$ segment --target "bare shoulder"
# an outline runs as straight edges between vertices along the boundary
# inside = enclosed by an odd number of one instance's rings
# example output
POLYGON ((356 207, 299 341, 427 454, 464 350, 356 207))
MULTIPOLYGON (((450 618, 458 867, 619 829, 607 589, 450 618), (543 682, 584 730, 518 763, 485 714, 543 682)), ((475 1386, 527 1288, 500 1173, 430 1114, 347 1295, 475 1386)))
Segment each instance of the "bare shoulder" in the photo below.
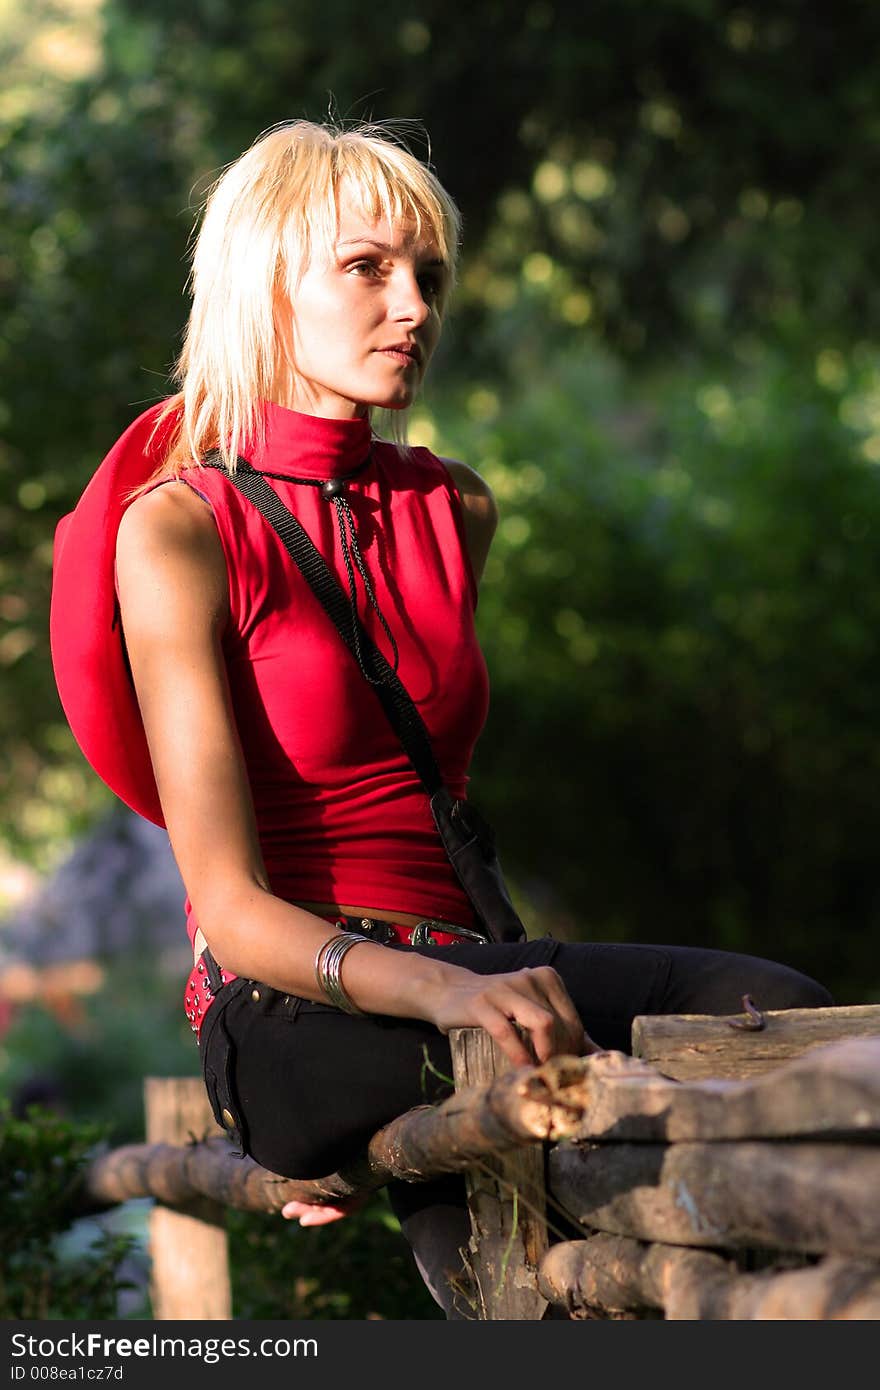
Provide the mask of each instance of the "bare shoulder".
POLYGON ((157 545, 165 547, 181 545, 187 542, 204 543, 210 535, 217 540, 215 527, 210 507, 184 482, 176 480, 153 489, 134 500, 127 508, 120 523, 117 544, 117 553, 144 545, 151 548, 157 545))
POLYGON ((194 603, 215 618, 222 617, 229 598, 225 559, 211 509, 205 501, 183 482, 173 482, 154 489, 133 501, 123 515, 117 536, 116 557, 119 588, 123 610, 136 608, 141 611, 150 602, 173 603, 176 611, 192 612, 194 603))
POLYGON ((461 499, 468 549, 475 576, 478 582, 482 575, 498 522, 498 509, 494 494, 485 479, 472 467, 460 461, 443 458, 442 460, 453 479, 461 499))
POLYGON ((485 521, 492 520, 493 526, 497 524, 498 512, 494 494, 485 479, 471 466, 461 461, 444 458, 442 460, 452 476, 461 497, 463 505, 468 512, 472 513, 485 521))

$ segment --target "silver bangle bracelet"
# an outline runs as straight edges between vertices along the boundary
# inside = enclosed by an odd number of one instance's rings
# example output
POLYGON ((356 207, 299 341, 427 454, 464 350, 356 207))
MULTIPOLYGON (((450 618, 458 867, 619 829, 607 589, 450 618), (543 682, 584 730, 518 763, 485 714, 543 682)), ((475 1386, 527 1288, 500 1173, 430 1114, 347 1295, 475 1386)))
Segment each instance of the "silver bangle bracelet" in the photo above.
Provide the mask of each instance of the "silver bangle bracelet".
POLYGON ((332 936, 320 947, 315 960, 315 976, 318 987, 329 1002, 336 1007, 352 1015, 364 1017, 368 1016, 351 999, 341 982, 341 965, 346 954, 353 946, 370 939, 360 933, 342 932, 332 936))

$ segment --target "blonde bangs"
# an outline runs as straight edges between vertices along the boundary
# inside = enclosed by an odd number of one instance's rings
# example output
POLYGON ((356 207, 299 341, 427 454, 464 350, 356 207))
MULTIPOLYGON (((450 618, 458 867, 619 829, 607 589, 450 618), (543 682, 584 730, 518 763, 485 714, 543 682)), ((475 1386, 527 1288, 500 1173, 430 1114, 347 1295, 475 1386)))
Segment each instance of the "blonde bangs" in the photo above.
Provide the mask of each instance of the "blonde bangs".
POLYGON ((416 236, 435 242, 452 278, 455 272, 460 231, 460 220, 457 208, 434 175, 407 151, 385 140, 373 141, 361 135, 339 137, 335 153, 337 170, 336 188, 345 179, 356 209, 370 220, 386 219, 390 224, 413 224, 416 236))
MULTIPOLYGON (((271 129, 222 174, 210 192, 194 250, 190 283, 192 307, 176 372, 181 394, 168 401, 163 420, 175 413, 179 421, 168 458, 154 477, 176 476, 195 459, 217 447, 230 470, 251 441, 258 441, 262 422, 261 403, 270 398, 279 368, 279 338, 275 316, 280 291, 292 299, 302 275, 315 254, 335 255, 340 184, 367 219, 414 226, 416 236, 435 242, 446 269, 440 312, 454 284, 460 229, 459 211, 432 171, 412 154, 390 127, 370 123, 345 129, 296 120, 271 129)), ((393 412, 392 433, 401 443, 405 438, 405 412, 393 412)))

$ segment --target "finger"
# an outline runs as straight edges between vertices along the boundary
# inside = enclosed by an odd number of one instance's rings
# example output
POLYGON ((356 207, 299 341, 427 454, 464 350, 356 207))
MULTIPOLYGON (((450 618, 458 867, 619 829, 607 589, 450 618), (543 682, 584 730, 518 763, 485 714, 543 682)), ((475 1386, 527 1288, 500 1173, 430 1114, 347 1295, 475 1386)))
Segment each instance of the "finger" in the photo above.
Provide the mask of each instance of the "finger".
POLYGON ((325 1225, 344 1218, 349 1215, 348 1211, 333 1207, 319 1207, 301 1216, 299 1224, 303 1227, 315 1227, 325 1225))
POLYGON ((503 1054, 517 1067, 534 1065, 536 1059, 533 1042, 528 1029, 523 1027, 516 1018, 507 1015, 500 1008, 494 1008, 476 1021, 477 1025, 483 1028, 491 1037, 503 1054))
POLYGON ((281 1211, 282 1216, 287 1220, 299 1219, 300 1224, 304 1226, 312 1226, 325 1224, 342 1218, 349 1214, 347 1209, 339 1206, 303 1203, 295 1200, 286 1204, 281 1211))
POLYGON ((557 1035, 558 1020, 548 1004, 524 996, 514 987, 506 987, 497 991, 492 1001, 493 1013, 480 1024, 488 1031, 504 1053, 517 1066, 533 1065, 547 1060, 566 1048, 559 1046, 557 1035), (527 1035, 523 1039, 520 1030, 527 1035))
MULTIPOLYGON (((534 1054, 533 1060, 541 1063, 554 1056, 565 1054, 579 1054, 583 1044, 584 1026, 569 1000, 570 1017, 558 1010, 552 999, 545 994, 540 981, 529 981, 530 986, 535 990, 536 998, 525 998, 515 1012, 517 1022, 528 1029, 534 1054)), ((565 998, 565 987, 561 987, 560 1004, 565 998)))
POLYGON ((583 1023, 565 984, 558 972, 551 966, 533 968, 531 972, 534 983, 562 1023, 562 1034, 565 1038, 565 1045, 570 1048, 579 1049, 583 1032, 583 1023))
MULTIPOLYGON (((496 977, 486 992, 488 1001, 497 1007, 507 1018, 528 1031, 534 1054, 527 1060, 540 1063, 560 1054, 580 1054, 583 1046, 583 1025, 563 982, 553 967, 533 967, 496 977)), ((522 1055, 518 1053, 518 1065, 525 1065, 522 1055)), ((510 1046, 504 1046, 506 1053, 512 1057, 510 1046)), ((524 1041, 528 1050, 529 1040, 524 1041)))

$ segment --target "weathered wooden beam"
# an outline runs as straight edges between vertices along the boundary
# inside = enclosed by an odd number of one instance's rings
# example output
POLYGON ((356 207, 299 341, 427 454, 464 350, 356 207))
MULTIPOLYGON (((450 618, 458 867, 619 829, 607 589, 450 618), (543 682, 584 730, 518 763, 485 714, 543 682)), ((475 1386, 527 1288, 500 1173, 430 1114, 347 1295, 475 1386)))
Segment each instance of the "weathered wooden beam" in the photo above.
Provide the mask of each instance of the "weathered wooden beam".
POLYGON ((880 1004, 768 1012, 764 1016, 766 1026, 760 1030, 730 1026, 750 1022, 745 1014, 720 1017, 701 1015, 672 1015, 640 1016, 633 1021, 632 1052, 667 1076, 683 1081, 710 1078, 745 1078, 765 1072, 814 1047, 856 1037, 880 1036, 880 1004))
POLYGON ((208 1196, 225 1206, 242 1210, 266 1212, 279 1211, 287 1201, 329 1202, 361 1190, 337 1174, 328 1179, 305 1182, 286 1179, 268 1171, 249 1158, 239 1159, 227 1139, 220 1135, 183 1146, 164 1144, 141 1144, 124 1146, 95 1158, 84 1174, 84 1202, 105 1207, 137 1197, 152 1196, 169 1203, 184 1202, 197 1195, 208 1196))
POLYGON ((651 1309, 664 1309, 666 1299, 665 1272, 673 1266, 687 1270, 696 1283, 728 1270, 728 1263, 721 1256, 691 1249, 646 1243, 631 1238, 597 1232, 583 1240, 564 1242, 552 1246, 542 1260, 538 1277, 539 1286, 550 1302, 563 1307, 572 1315, 594 1310, 604 1313, 641 1312, 651 1309))
POLYGON ((576 1316, 594 1312, 613 1313, 661 1309, 668 1320, 701 1319, 741 1320, 746 1319, 828 1320, 880 1318, 880 1263, 831 1255, 810 1267, 793 1269, 771 1268, 756 1274, 744 1274, 733 1261, 709 1253, 667 1245, 647 1244, 623 1237, 598 1234, 587 1239, 555 1245, 544 1255, 539 1272, 539 1287, 551 1301, 576 1316))
MULTIPOLYGON (((224 1206, 205 1196, 191 1196, 175 1205, 157 1204, 150 1214, 151 1289, 153 1315, 156 1320, 227 1320, 233 1315, 224 1206)), ((183 1144, 192 1132, 203 1129, 208 1122, 215 1128, 205 1090, 200 1078, 148 1078, 145 1083, 146 1134, 149 1143, 183 1144)))
POLYGON ((872 1256, 880 1256, 880 1204, 875 1199, 880 1187, 880 1147, 836 1142, 743 1142, 728 1143, 622 1144, 559 1144, 549 1153, 548 1191, 583 1226, 645 1240, 699 1247, 762 1248, 872 1256))
POLYGON ((587 1059, 580 1088, 572 1083, 567 1090, 568 1104, 583 1103, 583 1118, 572 1127, 570 1137, 584 1139, 665 1141, 835 1137, 847 1136, 880 1139, 880 1036, 816 1047, 778 1067, 744 1081, 714 1080, 680 1082, 667 1079, 646 1063, 615 1052, 587 1059))
MULTIPOLYGON (((468 1271, 479 1320, 541 1320, 548 1304, 537 1288, 537 1268, 548 1246, 543 1150, 537 1143, 527 1147, 510 1148, 494 1157, 487 1153, 464 1172, 472 1233, 469 1245, 468 1271)), ((481 1094, 484 1106, 489 1106, 493 1079, 512 1074, 510 1064, 483 1028, 452 1029, 449 1035, 455 1083, 459 1096, 481 1094)), ((548 1127, 549 1116, 540 1123, 545 1132, 548 1127)))

